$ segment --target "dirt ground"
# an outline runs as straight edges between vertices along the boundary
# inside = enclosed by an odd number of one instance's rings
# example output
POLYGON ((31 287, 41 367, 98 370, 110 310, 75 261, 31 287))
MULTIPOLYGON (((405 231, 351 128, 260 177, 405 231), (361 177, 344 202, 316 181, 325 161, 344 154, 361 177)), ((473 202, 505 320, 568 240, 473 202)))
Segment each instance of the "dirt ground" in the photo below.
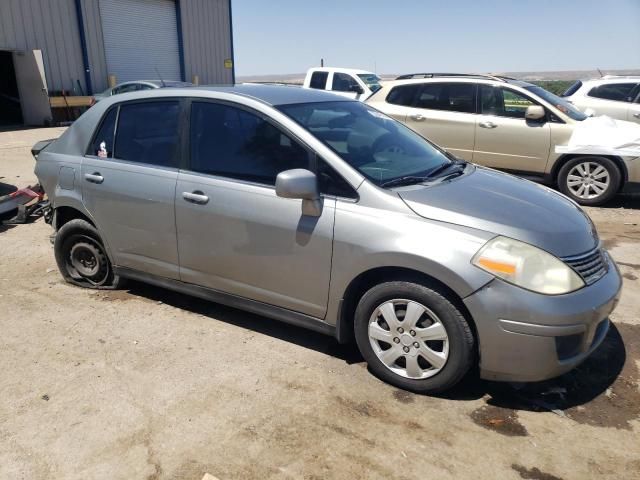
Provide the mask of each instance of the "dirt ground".
MULTIPOLYGON (((610 207, 588 210, 626 279, 621 302, 612 316, 614 325, 604 343, 586 363, 563 377, 542 384, 513 385, 484 382, 471 376, 444 397, 419 396, 392 388, 371 375, 353 346, 340 346, 331 338, 254 315, 136 283, 121 292, 93 292, 64 284, 57 271, 49 238, 52 229, 43 222, 0 229, 0 479, 201 479, 206 471, 223 479, 353 479, 478 478, 547 480, 640 478, 640 198, 620 197, 610 207)), ((0 132, 0 183, 23 186, 35 181, 29 148, 36 140, 58 136, 60 129, 0 132)))

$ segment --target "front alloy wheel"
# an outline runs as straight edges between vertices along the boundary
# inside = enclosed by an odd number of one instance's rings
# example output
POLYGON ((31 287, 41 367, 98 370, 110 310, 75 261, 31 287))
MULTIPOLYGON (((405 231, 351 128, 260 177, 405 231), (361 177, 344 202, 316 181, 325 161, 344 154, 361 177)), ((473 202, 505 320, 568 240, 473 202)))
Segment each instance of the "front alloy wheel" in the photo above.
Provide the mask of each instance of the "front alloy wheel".
POLYGON ((361 297, 355 310, 354 331, 359 350, 368 364, 371 372, 386 382, 401 388, 419 393, 438 393, 450 388, 461 380, 471 367, 475 359, 475 340, 469 324, 458 299, 438 285, 432 285, 426 280, 422 283, 397 280, 374 285, 361 297))
POLYGON ((428 378, 440 372, 447 362, 449 351, 448 335, 444 326, 437 315, 425 306, 417 302, 404 299, 397 299, 385 302, 377 307, 371 316, 369 324, 369 337, 372 348, 378 358, 388 369, 397 374, 410 379, 421 379, 428 378))

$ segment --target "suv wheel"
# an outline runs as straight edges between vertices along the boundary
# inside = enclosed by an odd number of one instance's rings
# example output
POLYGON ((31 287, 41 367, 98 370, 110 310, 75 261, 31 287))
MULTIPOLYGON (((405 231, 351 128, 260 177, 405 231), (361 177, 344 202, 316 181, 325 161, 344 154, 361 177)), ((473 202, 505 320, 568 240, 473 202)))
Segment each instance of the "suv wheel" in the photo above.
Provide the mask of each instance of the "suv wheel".
POLYGON ((380 284, 367 291, 360 300, 355 313, 355 334, 358 347, 373 373, 384 381, 404 389, 420 393, 436 393, 449 389, 461 380, 473 363, 474 339, 468 323, 463 315, 449 298, 438 291, 419 284, 398 281, 380 284))
POLYGON ((57 233, 55 238, 54 247, 55 256, 58 267, 64 279, 68 282, 83 287, 97 289, 114 289, 119 287, 121 283, 121 278, 114 274, 100 237, 96 229, 86 221, 81 219, 74 219, 63 225, 57 233))
POLYGON ((565 194, 581 205, 592 206, 600 205, 611 199, 617 193, 621 179, 621 172, 613 161, 604 157, 578 157, 568 161, 560 170, 558 177, 558 187, 565 194))

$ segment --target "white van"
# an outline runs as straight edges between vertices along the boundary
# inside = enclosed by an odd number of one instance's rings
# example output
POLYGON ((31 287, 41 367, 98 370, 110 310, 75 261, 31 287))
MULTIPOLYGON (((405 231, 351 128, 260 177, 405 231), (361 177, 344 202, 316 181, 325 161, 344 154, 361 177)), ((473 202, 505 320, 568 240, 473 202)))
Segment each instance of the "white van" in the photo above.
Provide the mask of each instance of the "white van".
POLYGON ((326 67, 320 67, 318 68, 312 68, 307 71, 303 87, 329 91, 347 97, 364 101, 374 93, 381 88, 380 82, 380 78, 374 73, 363 70, 342 68, 326 67))

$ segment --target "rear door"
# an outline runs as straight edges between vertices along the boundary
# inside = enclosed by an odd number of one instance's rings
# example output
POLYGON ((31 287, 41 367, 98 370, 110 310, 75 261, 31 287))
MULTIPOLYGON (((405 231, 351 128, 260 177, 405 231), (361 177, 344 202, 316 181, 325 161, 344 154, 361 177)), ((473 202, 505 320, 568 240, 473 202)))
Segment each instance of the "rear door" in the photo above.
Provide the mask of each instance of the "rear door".
POLYGON ((627 120, 633 122, 640 123, 640 83, 636 88, 633 94, 631 94, 635 96, 633 102, 629 104, 629 107, 627 113, 627 120))
POLYGON ((472 160, 475 140, 475 124, 476 118, 475 109, 476 85, 471 83, 451 82, 441 83, 423 83, 413 100, 412 106, 407 110, 406 124, 421 135, 458 157, 470 161, 472 160))
POLYGON ((129 102, 111 108, 104 118, 83 161, 82 168, 83 201, 110 249, 115 265, 175 279, 179 278, 174 204, 180 149, 181 102, 177 100, 129 102))
POLYGON ((302 215, 301 200, 278 197, 275 192, 275 177, 282 171, 294 168, 310 168, 311 155, 296 139, 270 122, 261 114, 233 104, 194 100, 191 106, 190 149, 190 165, 188 170, 180 172, 176 192, 176 208, 181 280, 321 318, 326 310, 331 264, 335 198, 324 197, 322 214, 318 217, 302 215))
POLYGON ((422 85, 414 84, 399 85, 394 87, 386 94, 386 98, 379 97, 386 92, 381 92, 367 100, 367 103, 374 107, 379 109, 389 116, 403 123, 406 123, 406 119, 411 110, 414 100, 422 85))
POLYGON ((479 100, 480 112, 476 120, 475 148, 473 155, 473 162, 492 167, 519 172, 544 173, 549 154, 551 143, 550 127, 546 119, 534 122, 525 120, 525 111, 529 105, 540 105, 530 97, 509 88, 485 84, 479 84, 479 100))

